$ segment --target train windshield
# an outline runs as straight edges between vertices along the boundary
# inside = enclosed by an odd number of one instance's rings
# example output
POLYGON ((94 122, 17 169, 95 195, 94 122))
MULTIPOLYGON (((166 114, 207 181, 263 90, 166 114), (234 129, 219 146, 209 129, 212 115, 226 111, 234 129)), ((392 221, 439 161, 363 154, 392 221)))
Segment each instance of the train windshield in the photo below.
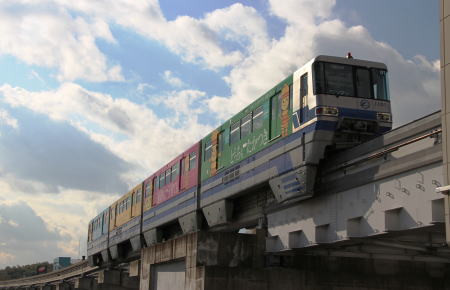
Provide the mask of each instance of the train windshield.
POLYGON ((323 62, 315 62, 314 67, 315 94, 328 94, 340 96, 345 96, 377 99, 382 100, 389 100, 389 93, 387 75, 387 71, 382 69, 361 67, 342 64, 323 62))

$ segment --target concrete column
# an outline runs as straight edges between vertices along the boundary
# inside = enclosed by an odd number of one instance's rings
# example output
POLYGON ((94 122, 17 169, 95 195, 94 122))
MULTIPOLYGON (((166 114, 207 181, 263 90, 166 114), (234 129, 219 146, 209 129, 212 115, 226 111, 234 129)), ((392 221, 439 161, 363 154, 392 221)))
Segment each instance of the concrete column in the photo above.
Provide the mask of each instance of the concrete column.
POLYGON ((57 284, 56 285, 55 290, 70 290, 74 289, 73 285, 72 285, 67 282, 61 282, 57 284))
POLYGON ((139 289, 139 277, 129 277, 128 273, 123 272, 116 270, 102 270, 99 274, 96 285, 95 284, 94 289, 116 290, 120 290, 139 289))
POLYGON ((93 281, 94 279, 90 277, 81 277, 83 278, 78 278, 75 280, 74 289, 85 290, 89 290, 93 289, 93 281))
MULTIPOLYGON (((440 29, 441 33, 440 40, 441 44, 440 48, 441 52, 440 60, 441 66, 441 78, 442 114, 442 125, 443 153, 444 185, 449 185, 450 183, 450 139, 450 64, 450 1, 446 0, 440 0, 440 29)), ((450 200, 448 194, 445 198, 445 213, 446 235, 447 244, 450 244, 450 200)))

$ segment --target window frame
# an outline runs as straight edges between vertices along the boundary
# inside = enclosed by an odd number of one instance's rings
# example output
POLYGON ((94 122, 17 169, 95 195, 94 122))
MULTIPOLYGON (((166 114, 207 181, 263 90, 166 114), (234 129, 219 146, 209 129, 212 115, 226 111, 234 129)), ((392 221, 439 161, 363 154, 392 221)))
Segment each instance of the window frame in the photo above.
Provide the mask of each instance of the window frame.
POLYGON ((207 138, 206 138, 204 146, 204 162, 209 161, 211 159, 212 153, 212 146, 211 137, 207 138))
POLYGON ((230 140, 229 144, 232 145, 239 142, 241 138, 240 137, 240 120, 231 124, 230 129, 230 140), (237 136, 238 136, 234 141, 233 135, 237 130, 237 136))
POLYGON ((241 117, 240 124, 240 139, 242 139, 252 134, 253 130, 253 124, 252 120, 253 120, 252 116, 252 112, 249 112, 249 113, 242 118, 241 117), (243 128, 246 128, 246 132, 244 136, 243 132, 244 132, 243 128), (249 131, 248 129, 247 127, 249 127, 249 131), (248 124, 250 125, 247 125, 248 124))
POLYGON ((357 65, 344 64, 324 61, 318 61, 313 63, 312 67, 313 71, 312 75, 313 87, 313 92, 315 95, 320 94, 326 94, 333 95, 327 91, 326 86, 328 82, 325 73, 326 69, 325 64, 331 64, 347 66, 352 67, 352 75, 353 95, 344 95, 342 96, 351 97, 365 99, 371 99, 383 101, 390 101, 390 95, 387 75, 388 71, 383 68, 372 67, 368 67, 357 65), (369 97, 365 97, 359 96, 359 93, 357 89, 357 80, 356 71, 359 69, 367 69, 369 72, 369 77, 370 83, 369 87, 370 95, 369 97), (374 88, 375 83, 374 80, 374 74, 376 71, 380 71, 384 72, 384 90, 385 98, 379 98, 375 95, 374 88), (318 80, 320 77, 324 87, 319 90, 318 80), (323 64, 319 72, 318 68, 319 64, 323 64))
POLYGON ((197 166, 197 152, 193 152, 189 153, 189 171, 191 171, 191 170, 196 168, 197 166), (193 159, 194 161, 193 165, 192 166, 193 159))
POLYGON ((252 132, 254 132, 264 127, 264 107, 265 106, 261 105, 260 106, 253 110, 252 113, 252 132), (259 128, 255 126, 255 124, 260 124, 259 128), (260 112, 257 112, 258 109, 261 109, 260 112), (256 119, 259 122, 255 122, 256 119))

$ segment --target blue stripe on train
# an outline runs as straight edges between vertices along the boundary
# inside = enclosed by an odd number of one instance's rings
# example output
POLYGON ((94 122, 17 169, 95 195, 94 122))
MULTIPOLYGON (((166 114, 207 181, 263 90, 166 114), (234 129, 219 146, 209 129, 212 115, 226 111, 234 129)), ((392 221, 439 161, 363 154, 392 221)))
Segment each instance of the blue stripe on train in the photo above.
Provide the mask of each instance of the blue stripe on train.
POLYGON ((175 202, 181 198, 195 191, 197 187, 195 186, 183 192, 168 200, 167 200, 160 204, 144 212, 144 219, 149 215, 167 205, 171 203, 175 202))
POLYGON ((184 208, 196 203, 196 199, 195 196, 191 198, 159 214, 149 218, 143 221, 143 225, 147 225, 164 217, 184 208))

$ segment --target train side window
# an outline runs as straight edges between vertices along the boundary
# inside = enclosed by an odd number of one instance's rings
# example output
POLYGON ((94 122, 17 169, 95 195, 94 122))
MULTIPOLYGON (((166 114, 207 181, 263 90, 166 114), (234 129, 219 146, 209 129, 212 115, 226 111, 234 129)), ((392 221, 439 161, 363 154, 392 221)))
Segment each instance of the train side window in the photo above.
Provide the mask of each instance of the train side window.
POLYGON ((159 180, 159 188, 162 188, 165 184, 165 175, 164 171, 161 175, 160 173, 159 180))
POLYGON ((211 138, 207 138, 206 142, 205 140, 204 157, 204 161, 210 160, 211 158, 212 149, 211 138))
POLYGON ((250 134, 251 134, 252 130, 252 114, 251 112, 241 119, 241 138, 244 138, 250 134))
POLYGON ((159 179, 157 175, 156 178, 155 176, 153 180, 154 186, 154 191, 158 190, 159 188, 159 179))
POLYGON ((253 111, 253 131, 256 131, 262 128, 263 126, 263 115, 264 113, 263 106, 260 106, 253 111))
POLYGON ((302 75, 300 79, 300 99, 301 103, 300 106, 301 108, 306 106, 308 91, 308 73, 306 73, 302 75))
POLYGON ((189 154, 189 170, 191 170, 195 168, 196 166, 196 152, 193 152, 189 154))
POLYGON ((165 180, 166 184, 172 183, 171 182, 171 168, 170 168, 166 170, 165 175, 166 175, 165 180))
POLYGON ((177 162, 177 163, 173 165, 171 171, 172 169, 171 177, 173 182, 178 176, 179 174, 179 162, 177 162))
POLYGON ((140 203, 141 202, 142 192, 141 194, 141 189, 138 189, 138 190, 136 194, 136 203, 140 203))
POLYGON ((231 125, 230 132, 230 145, 235 143, 239 141, 240 139, 240 125, 239 121, 231 125))
POLYGON ((224 144, 225 146, 224 141, 225 141, 224 138, 224 131, 220 131, 222 132, 219 132, 218 137, 218 152, 222 152, 224 149, 224 144))

